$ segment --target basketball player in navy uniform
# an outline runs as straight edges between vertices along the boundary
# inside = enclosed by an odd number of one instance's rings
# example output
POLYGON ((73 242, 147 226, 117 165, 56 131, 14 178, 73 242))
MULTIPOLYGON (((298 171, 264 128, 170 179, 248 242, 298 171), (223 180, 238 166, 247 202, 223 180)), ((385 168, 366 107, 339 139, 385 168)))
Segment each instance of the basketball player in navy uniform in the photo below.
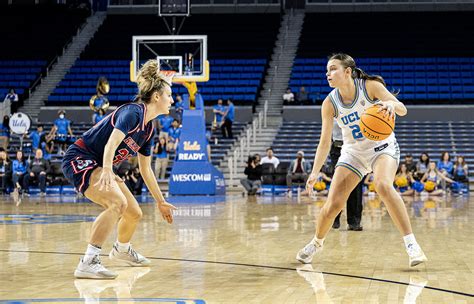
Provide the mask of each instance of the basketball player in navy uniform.
POLYGON ((172 210, 177 209, 172 205, 167 203, 160 190, 151 166, 151 145, 154 134, 153 121, 158 115, 168 114, 173 101, 171 94, 171 77, 160 74, 157 60, 148 60, 140 70, 137 76, 138 93, 137 102, 123 105, 118 108, 85 133, 82 137, 69 147, 63 160, 62 169, 65 175, 71 183, 91 201, 101 206, 105 209, 96 219, 92 226, 91 234, 88 246, 84 256, 80 261, 74 273, 76 278, 113 279, 118 275, 107 269, 101 264, 100 256, 102 245, 117 225, 118 237, 109 255, 110 259, 122 262, 132 266, 148 266, 151 262, 132 248, 130 241, 142 216, 142 212, 136 200, 125 184, 113 171, 113 166, 137 154, 140 172, 164 219, 169 223, 173 222, 172 210))

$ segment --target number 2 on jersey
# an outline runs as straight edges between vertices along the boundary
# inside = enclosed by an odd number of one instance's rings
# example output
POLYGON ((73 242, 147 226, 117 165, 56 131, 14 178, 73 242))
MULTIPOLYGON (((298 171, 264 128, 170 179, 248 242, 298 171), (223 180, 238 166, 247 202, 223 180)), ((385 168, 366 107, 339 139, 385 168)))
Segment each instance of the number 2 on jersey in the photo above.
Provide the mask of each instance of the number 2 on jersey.
POLYGON ((354 139, 358 139, 363 137, 363 134, 361 133, 359 125, 351 125, 353 126, 349 126, 352 130, 352 134, 354 139))

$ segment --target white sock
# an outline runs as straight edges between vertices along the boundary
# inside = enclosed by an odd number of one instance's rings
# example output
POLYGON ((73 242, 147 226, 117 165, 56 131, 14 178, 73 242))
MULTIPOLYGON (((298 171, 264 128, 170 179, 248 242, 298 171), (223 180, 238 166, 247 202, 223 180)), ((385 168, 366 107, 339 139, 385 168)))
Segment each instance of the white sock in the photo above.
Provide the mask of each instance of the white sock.
POLYGON ((130 247, 130 242, 124 243, 122 243, 117 240, 116 242, 117 246, 119 252, 128 252, 128 251, 130 247))
POLYGON ((417 244, 417 242, 413 233, 407 235, 406 234, 403 238, 406 248, 408 249, 408 246, 411 244, 417 244))
POLYGON ((84 260, 91 260, 94 256, 99 255, 100 255, 101 251, 101 248, 99 247, 97 247, 91 244, 88 244, 85 254, 85 256, 84 260))

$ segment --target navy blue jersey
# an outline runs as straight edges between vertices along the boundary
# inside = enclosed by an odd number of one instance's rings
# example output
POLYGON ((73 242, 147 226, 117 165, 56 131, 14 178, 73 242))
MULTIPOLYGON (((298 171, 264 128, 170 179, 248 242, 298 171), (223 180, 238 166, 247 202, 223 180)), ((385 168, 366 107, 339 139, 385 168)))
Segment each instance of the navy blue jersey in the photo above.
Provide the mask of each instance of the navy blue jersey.
POLYGON ((118 107, 115 111, 108 115, 83 135, 82 141, 88 151, 92 154, 101 167, 102 165, 104 150, 110 136, 114 128, 123 132, 126 136, 115 152, 113 163, 115 165, 139 153, 146 156, 151 156, 152 140, 154 132, 153 121, 145 125, 146 108, 144 104, 130 103, 118 107))

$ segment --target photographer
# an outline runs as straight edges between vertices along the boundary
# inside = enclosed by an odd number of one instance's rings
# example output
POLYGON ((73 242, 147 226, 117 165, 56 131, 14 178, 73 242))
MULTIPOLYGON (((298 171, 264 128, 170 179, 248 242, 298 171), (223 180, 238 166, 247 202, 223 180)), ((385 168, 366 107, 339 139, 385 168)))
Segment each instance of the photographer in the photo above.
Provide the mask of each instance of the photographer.
POLYGON ((262 166, 258 162, 256 156, 250 156, 247 162, 247 166, 245 169, 244 174, 247 175, 247 178, 241 179, 241 183, 249 195, 255 195, 258 189, 261 185, 262 170, 262 166))
POLYGON ((135 167, 132 169, 127 171, 125 174, 124 178, 123 178, 125 183, 131 192, 135 195, 141 195, 142 193, 142 189, 144 182, 141 176, 139 169, 139 167, 135 167))

